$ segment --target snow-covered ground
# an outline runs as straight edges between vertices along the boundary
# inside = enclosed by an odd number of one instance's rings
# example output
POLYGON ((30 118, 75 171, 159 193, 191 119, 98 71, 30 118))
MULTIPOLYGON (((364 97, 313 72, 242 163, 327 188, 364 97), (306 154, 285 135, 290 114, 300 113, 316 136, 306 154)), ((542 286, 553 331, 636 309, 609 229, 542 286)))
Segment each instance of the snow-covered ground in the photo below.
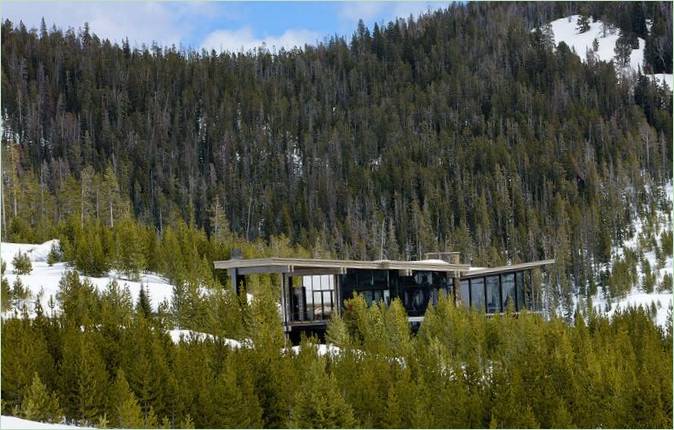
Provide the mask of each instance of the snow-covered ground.
MULTIPOLYGON (((624 310, 629 307, 636 307, 641 306, 649 310, 651 304, 655 304, 657 311, 655 322, 663 328, 666 324, 670 309, 673 305, 673 297, 671 292, 658 293, 657 288, 666 274, 673 275, 673 257, 667 257, 664 266, 658 270, 655 250, 644 251, 644 256, 650 264, 651 269, 655 275, 655 291, 651 293, 644 292, 641 287, 643 276, 640 264, 637 264, 638 285, 633 285, 631 291, 624 297, 612 299, 610 310, 606 311, 607 301, 602 291, 598 291, 592 299, 593 305, 596 311, 606 313, 609 317, 619 310, 624 310)), ((630 239, 625 241, 622 248, 613 249, 614 259, 623 257, 627 249, 634 250, 638 249, 638 239, 644 228, 644 220, 637 218, 634 222, 635 233, 630 239)), ((658 226, 654 233, 659 247, 661 246, 660 235, 665 231, 672 229, 671 219, 666 212, 657 211, 658 226)), ((665 185, 665 194, 672 203, 674 200, 672 182, 665 185)))
MULTIPOLYGON (((217 339, 212 334, 182 329, 173 329, 168 332, 171 337, 173 342, 177 344, 184 340, 188 342, 192 339, 202 341, 210 340, 211 341, 217 339)), ((253 346, 251 339, 245 339, 241 341, 235 339, 225 338, 221 338, 222 341, 229 347, 233 349, 248 348, 253 346)))
MULTIPOLYGON (((56 263, 49 267, 47 257, 53 244, 57 244, 58 240, 52 240, 41 244, 24 244, 1 242, 0 247, 0 256, 7 265, 5 275, 11 287, 18 277, 25 287, 31 292, 32 296, 27 302, 28 308, 32 309, 33 302, 42 289, 41 304, 45 312, 49 312, 48 304, 51 296, 55 298, 59 289, 58 285, 64 273, 72 269, 65 263, 56 263), (33 264, 31 273, 26 275, 18 275, 14 273, 13 258, 19 252, 26 253, 33 264)), ((103 291, 110 282, 116 280, 120 287, 127 286, 135 303, 140 291, 141 284, 145 287, 149 294, 152 306, 155 310, 162 301, 171 299, 173 288, 166 279, 153 273, 142 274, 139 281, 131 281, 126 279, 119 273, 112 271, 105 277, 96 277, 82 276, 82 279, 88 279, 99 291, 103 291)))
POLYGON ((79 429, 90 428, 88 427, 80 427, 62 424, 51 424, 27 420, 16 417, 4 415, 0 417, 0 429, 70 429, 79 429))
MULTIPOLYGON (((577 29, 577 21, 580 15, 573 15, 568 17, 558 19, 550 23, 554 35, 555 45, 564 42, 571 49, 575 51, 582 61, 586 61, 586 54, 588 50, 593 51, 592 45, 595 38, 598 43, 598 49, 594 54, 598 60, 609 62, 615 59, 615 46, 619 36, 619 30, 615 27, 605 24, 599 20, 593 23, 590 18, 590 29, 583 33, 579 33, 577 29)), ((638 38, 640 48, 632 50, 630 58, 629 68, 636 73, 640 68, 643 72, 643 64, 645 45, 645 39, 638 38)), ((666 84, 670 90, 673 88, 672 78, 673 74, 651 74, 650 77, 666 84)))

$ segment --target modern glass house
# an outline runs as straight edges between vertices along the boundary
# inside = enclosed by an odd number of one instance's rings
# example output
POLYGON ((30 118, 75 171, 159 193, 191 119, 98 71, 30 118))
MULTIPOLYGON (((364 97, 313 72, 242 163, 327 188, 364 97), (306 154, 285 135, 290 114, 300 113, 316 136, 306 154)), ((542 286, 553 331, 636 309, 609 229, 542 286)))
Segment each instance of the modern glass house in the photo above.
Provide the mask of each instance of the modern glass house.
POLYGON ((357 293, 363 296, 368 303, 383 302, 388 304, 395 298, 399 298, 407 312, 409 321, 416 326, 421 322, 429 304, 436 304, 441 294, 447 295, 458 305, 470 307, 488 314, 502 313, 510 306, 515 313, 524 310, 541 310, 540 297, 533 285, 532 270, 554 263, 554 259, 490 268, 477 268, 458 263, 458 253, 431 253, 426 255, 427 259, 418 261, 396 261, 388 260, 366 261, 288 258, 233 259, 214 262, 215 269, 228 270, 230 283, 237 292, 246 282, 247 274, 281 274, 281 311, 285 331, 291 334, 303 331, 320 332, 324 330, 333 313, 342 311, 345 300, 357 293))

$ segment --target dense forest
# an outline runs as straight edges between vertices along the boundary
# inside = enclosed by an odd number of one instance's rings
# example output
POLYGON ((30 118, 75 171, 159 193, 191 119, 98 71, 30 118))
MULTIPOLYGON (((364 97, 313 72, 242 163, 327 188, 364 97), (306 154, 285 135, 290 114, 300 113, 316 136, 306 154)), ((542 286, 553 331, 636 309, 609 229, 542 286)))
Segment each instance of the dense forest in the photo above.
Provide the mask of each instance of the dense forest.
POLYGON ((672 428, 672 319, 665 330, 654 325, 644 310, 619 311, 611 320, 597 314, 578 315, 573 324, 528 313, 490 318, 443 299, 428 311, 419 333, 413 337, 401 302, 368 307, 361 295, 351 300, 344 315, 331 320, 327 337, 333 345, 328 354, 316 354, 315 338, 291 349, 284 338, 276 306, 277 288, 268 277, 260 277, 253 302, 219 287, 198 301, 186 300, 181 307, 163 306, 153 313, 144 294, 133 304, 128 290, 112 283, 101 292, 73 271, 62 278, 55 305, 64 310, 55 317, 52 309, 39 309, 36 318, 21 317, 2 320, 2 413, 48 422, 66 422, 115 428, 277 428, 334 428, 338 427, 393 428, 672 428), (208 336, 192 334, 175 343, 166 331, 183 320, 193 329, 207 331, 208 336), (192 317, 185 319, 180 314, 189 311, 192 317), (233 345, 231 338, 243 340, 233 345))
MULTIPOLYGON (((671 47, 671 3, 601 3, 457 3, 444 10, 371 28, 360 24, 349 41, 340 37, 292 51, 235 53, 180 51, 173 47, 132 47, 99 39, 85 24, 80 30, 32 29, 7 21, 2 24, 3 241, 74 240, 76 223, 106 244, 107 229, 123 218, 149 226, 162 241, 169 227, 201 229, 209 238, 230 235, 248 242, 282 237, 314 254, 356 258, 414 259, 431 250, 458 250, 466 261, 481 266, 556 257, 557 301, 569 302, 572 292, 590 296, 611 277, 606 268, 613 251, 631 233, 636 216, 652 220, 656 209, 667 210, 668 204, 660 186, 672 176, 672 92, 644 76, 620 77, 611 62, 582 62, 563 44, 556 45, 543 25, 551 20, 576 13, 617 25, 624 39, 646 38, 646 71, 671 72, 671 59, 655 47, 671 47)), ((111 261, 119 244, 99 250, 111 261)), ((156 269, 150 251, 140 269, 156 269)), ((659 251, 655 237, 643 239, 659 251)), ((215 257, 201 248, 199 258, 215 257)), ((609 285, 615 294, 625 289, 609 285)))

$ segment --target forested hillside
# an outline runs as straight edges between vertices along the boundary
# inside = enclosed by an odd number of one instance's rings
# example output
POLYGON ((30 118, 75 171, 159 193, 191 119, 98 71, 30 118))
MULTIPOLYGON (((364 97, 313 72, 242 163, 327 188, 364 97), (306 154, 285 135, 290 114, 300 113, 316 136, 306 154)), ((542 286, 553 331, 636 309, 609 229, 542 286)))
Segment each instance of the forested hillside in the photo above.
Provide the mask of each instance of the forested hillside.
MULTIPOLYGON (((61 237, 67 256, 120 253, 118 238, 106 230, 129 215, 143 223, 147 237, 134 270, 170 266, 165 262, 152 260, 153 234, 162 243, 171 227, 180 231, 203 231, 211 238, 230 234, 245 240, 285 237, 310 252, 354 258, 417 258, 427 251, 445 249, 461 251, 464 260, 480 266, 555 257, 558 262, 553 278, 567 304, 574 285, 587 297, 595 293, 596 284, 607 280, 612 250, 630 236, 634 219, 668 207, 660 187, 672 176, 672 93, 643 76, 632 80, 617 77, 612 63, 584 62, 562 45, 555 48, 549 34, 535 29, 554 19, 579 13, 619 25, 626 38, 636 35, 646 39, 646 70, 671 73, 671 57, 656 54, 671 44, 671 3, 586 4, 582 3, 455 4, 446 10, 370 28, 360 25, 349 41, 338 37, 301 50, 239 54, 185 51, 164 47, 136 48, 99 39, 87 26, 79 31, 43 28, 33 31, 7 20, 2 27, 3 202, 3 240, 35 242, 61 237), (92 253, 76 247, 97 241, 104 243, 92 253)), ((217 254, 194 246, 194 261, 205 264, 217 254)), ((135 232, 126 224, 114 228, 131 238, 135 232)))

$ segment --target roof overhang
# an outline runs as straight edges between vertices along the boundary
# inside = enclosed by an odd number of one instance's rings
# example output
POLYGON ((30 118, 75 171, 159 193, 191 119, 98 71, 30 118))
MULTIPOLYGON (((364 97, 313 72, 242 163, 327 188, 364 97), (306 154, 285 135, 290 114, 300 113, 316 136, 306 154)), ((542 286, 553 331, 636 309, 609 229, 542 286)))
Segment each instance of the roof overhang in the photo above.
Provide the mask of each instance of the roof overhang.
POLYGON ((349 269, 396 270, 409 272, 414 271, 427 271, 463 273, 468 271, 471 266, 464 264, 436 263, 408 261, 382 260, 370 261, 346 260, 314 259, 271 257, 269 258, 241 259, 233 259, 213 262, 215 269, 223 269, 228 270, 235 269, 241 274, 264 273, 286 273, 296 275, 325 274, 344 274, 349 269))
POLYGON ((472 268, 461 275, 463 277, 468 278, 487 275, 513 272, 541 267, 547 265, 554 264, 555 260, 554 259, 542 260, 531 262, 488 268, 472 268))

